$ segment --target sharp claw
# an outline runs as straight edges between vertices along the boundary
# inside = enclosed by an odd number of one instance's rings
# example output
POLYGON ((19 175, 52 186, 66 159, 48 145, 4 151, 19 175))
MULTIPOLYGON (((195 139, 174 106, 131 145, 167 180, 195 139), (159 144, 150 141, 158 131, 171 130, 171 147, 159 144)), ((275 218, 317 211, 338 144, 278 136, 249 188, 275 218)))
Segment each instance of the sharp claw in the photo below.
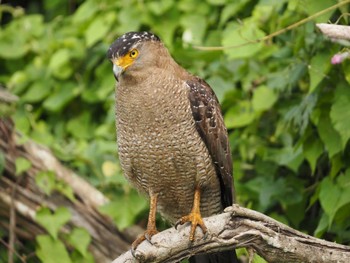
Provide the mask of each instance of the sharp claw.
POLYGON ((151 238, 152 236, 148 233, 146 231, 145 236, 145 238, 152 246, 153 244, 151 240, 151 238))
POLYGON ((207 239, 207 238, 209 234, 207 230, 204 234, 203 238, 204 240, 207 239))
POLYGON ((177 231, 177 228, 178 226, 183 224, 182 220, 180 218, 175 224, 174 226, 177 231))
POLYGON ((130 251, 131 251, 132 256, 135 258, 136 258, 136 251, 134 247, 132 246, 130 251))

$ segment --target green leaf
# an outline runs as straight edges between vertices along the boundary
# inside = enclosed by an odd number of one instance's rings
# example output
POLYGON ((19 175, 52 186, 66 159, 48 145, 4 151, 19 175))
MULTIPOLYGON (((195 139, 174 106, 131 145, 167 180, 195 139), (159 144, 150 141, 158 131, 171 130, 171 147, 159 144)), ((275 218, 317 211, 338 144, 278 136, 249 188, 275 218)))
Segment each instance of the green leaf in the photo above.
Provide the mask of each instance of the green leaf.
POLYGON ((147 208, 147 203, 146 199, 142 197, 135 191, 131 191, 130 193, 120 196, 106 205, 100 208, 100 212, 107 214, 112 217, 119 229, 123 229, 131 225, 135 222, 136 217, 143 211, 147 208))
MULTIPOLYGON (((302 7, 303 11, 305 11, 307 14, 312 15, 329 7, 330 7, 338 2, 334 0, 318 0, 316 1, 311 1, 305 2, 305 6, 302 7)), ((331 16, 332 12, 330 11, 320 16, 315 17, 313 20, 318 23, 324 22, 329 20, 331 16)))
POLYGON ((197 14, 191 13, 186 15, 182 17, 180 22, 183 27, 184 27, 183 40, 184 42, 198 45, 202 43, 206 30, 208 20, 204 16, 197 14))
POLYGON ((253 122, 255 118, 255 114, 249 101, 241 101, 234 106, 229 109, 229 111, 225 114, 224 118, 227 128, 232 128, 243 127, 248 125, 253 122))
POLYGON ((71 186, 69 185, 65 182, 61 180, 58 180, 55 185, 55 190, 56 190, 62 194, 66 197, 71 201, 74 202, 75 200, 74 192, 71 186))
POLYGON ((235 22, 231 22, 226 28, 223 35, 222 45, 225 47, 233 46, 237 46, 237 47, 233 48, 228 48, 223 51, 230 59, 245 58, 253 57, 258 52, 263 48, 263 43, 246 44, 253 41, 255 41, 261 38, 265 35, 263 31, 260 30, 256 24, 249 20, 245 19, 242 26, 235 22), (246 45, 239 47, 238 46, 243 44, 246 45))
POLYGON ((290 146, 287 146, 281 149, 269 149, 266 153, 265 159, 273 161, 281 166, 286 166, 295 172, 297 172, 304 158, 301 147, 295 148, 294 148, 290 146))
POLYGON ((328 226, 331 226, 334 218, 338 210, 342 207, 350 203, 350 169, 348 169, 345 174, 338 176, 335 182, 329 177, 324 178, 321 184, 320 195, 320 202, 322 207, 329 218, 328 222, 328 226))
POLYGON ((52 72, 53 76, 54 76, 60 79, 65 79, 69 77, 73 72, 73 70, 71 66, 71 54, 69 49, 59 49, 59 50, 55 52, 52 56, 48 65, 48 69, 52 72))
POLYGON ((328 227, 329 222, 329 218, 327 214, 324 213, 319 221, 318 225, 315 231, 314 232, 315 237, 321 238, 324 232, 326 232, 328 227))
POLYGON ((49 208, 44 207, 37 211, 36 216, 36 221, 46 229, 51 236, 52 238, 57 239, 57 237, 58 233, 62 226, 66 224, 70 219, 71 218, 71 214, 69 210, 68 209, 64 207, 60 207, 56 209, 56 211, 52 214, 49 208))
POLYGON ((93 1, 85 1, 81 3, 81 4, 74 14, 73 17, 73 23, 76 24, 80 24, 91 18, 99 11, 99 7, 97 2, 93 1))
POLYGON ((89 245, 91 241, 91 237, 88 231, 82 228, 74 228, 73 230, 68 237, 68 240, 71 245, 84 257, 86 256, 88 251, 87 252, 88 245, 89 245))
POLYGON ((322 53, 318 54, 312 58, 309 67, 310 82, 309 93, 312 93, 316 88, 320 82, 324 79, 331 68, 331 62, 330 64, 331 55, 329 52, 327 53, 322 53))
POLYGON ((49 95, 51 91, 51 85, 48 85, 47 81, 39 81, 41 80, 34 82, 28 89, 26 93, 21 97, 22 100, 26 102, 33 103, 41 101, 49 95))
POLYGON ((36 238, 37 244, 38 242, 38 246, 36 249, 36 254, 42 262, 49 263, 58 263, 56 262, 72 263, 67 251, 66 250, 64 245, 61 241, 57 239, 53 239, 53 238, 47 235, 38 235, 36 238))
POLYGON ((159 1, 145 2, 145 3, 150 11, 154 14, 158 16, 165 14, 168 11, 172 8, 174 4, 174 0, 162 0, 164 1, 159 1))
POLYGON ((36 174, 35 179, 35 181, 37 185, 45 194, 50 195, 53 190, 54 190, 56 181, 55 174, 51 171, 43 171, 36 174))
POLYGON ((90 138, 93 134, 91 125, 90 124, 91 121, 89 112, 84 111, 79 117, 73 118, 67 123, 67 131, 75 137, 77 138, 86 139, 90 138))
POLYGON ((332 124, 329 116, 328 113, 322 113, 319 119, 318 125, 317 126, 319 135, 325 146, 328 152, 330 158, 332 157, 339 152, 342 151, 342 143, 341 138, 339 134, 334 128, 332 124))
POLYGON ((350 92, 348 88, 349 87, 338 87, 337 89, 335 98, 333 104, 331 108, 330 117, 336 131, 337 130, 341 136, 343 148, 346 144, 350 137, 350 92))
POLYGON ((108 32, 112 23, 114 22, 116 18, 115 13, 113 13, 109 12, 95 18, 94 19, 87 29, 85 33, 85 38, 87 47, 90 47, 103 38, 108 32))
POLYGON ((24 172, 25 172, 30 169, 32 165, 28 159, 22 157, 18 157, 17 159, 16 157, 15 163, 16 171, 16 175, 20 175, 24 172))
POLYGON ((55 91, 45 100, 43 105, 45 109, 46 109, 53 112, 57 112, 61 110, 68 103, 75 97, 80 93, 79 87, 77 87, 75 83, 69 82, 64 82, 58 87, 57 87, 55 91))
POLYGON ((215 75, 206 80, 208 83, 213 89, 219 101, 222 102, 224 98, 225 93, 230 90, 233 89, 233 85, 227 81, 226 81, 222 78, 218 76, 215 75))
POLYGON ((303 146, 303 153, 305 157, 308 161, 310 165, 313 174, 315 172, 317 161, 320 156, 323 152, 323 145, 321 141, 316 137, 313 135, 314 136, 310 136, 304 141, 303 146))
POLYGON ((252 101, 252 105, 255 111, 259 112, 260 111, 264 111, 270 109, 274 104, 277 100, 277 96, 274 91, 266 86, 260 86, 255 90, 254 91, 252 101))
POLYGON ((226 2, 226 0, 207 0, 207 2, 213 5, 224 5, 226 2))

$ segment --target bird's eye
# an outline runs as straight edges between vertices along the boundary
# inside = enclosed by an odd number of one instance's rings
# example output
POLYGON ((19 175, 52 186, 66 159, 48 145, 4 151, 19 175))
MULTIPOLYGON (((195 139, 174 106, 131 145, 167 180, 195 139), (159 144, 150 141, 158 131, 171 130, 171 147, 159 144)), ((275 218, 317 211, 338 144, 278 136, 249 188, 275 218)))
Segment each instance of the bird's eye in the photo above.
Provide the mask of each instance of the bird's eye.
POLYGON ((136 58, 138 55, 138 51, 136 49, 132 49, 134 50, 131 50, 129 54, 131 58, 136 58))

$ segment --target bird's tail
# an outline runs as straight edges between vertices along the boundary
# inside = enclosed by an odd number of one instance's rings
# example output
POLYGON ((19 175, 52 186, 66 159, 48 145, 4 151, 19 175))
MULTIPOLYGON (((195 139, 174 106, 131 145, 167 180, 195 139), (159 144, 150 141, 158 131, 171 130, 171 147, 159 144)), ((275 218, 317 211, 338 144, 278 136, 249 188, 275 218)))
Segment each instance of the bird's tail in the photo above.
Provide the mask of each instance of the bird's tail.
POLYGON ((192 256, 189 260, 190 263, 239 263, 239 261, 237 257, 235 249, 230 251, 225 251, 207 254, 203 254, 192 256))

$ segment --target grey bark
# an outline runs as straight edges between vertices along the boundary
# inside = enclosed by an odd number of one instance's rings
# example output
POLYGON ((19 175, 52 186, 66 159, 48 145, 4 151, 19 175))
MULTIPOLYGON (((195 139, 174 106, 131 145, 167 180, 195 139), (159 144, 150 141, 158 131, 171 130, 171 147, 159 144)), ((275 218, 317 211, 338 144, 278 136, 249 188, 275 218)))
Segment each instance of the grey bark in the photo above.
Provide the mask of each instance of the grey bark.
POLYGON ((177 262, 194 254, 198 254, 206 252, 212 252, 244 247, 252 249, 263 258, 269 262, 307 262, 328 263, 335 262, 342 263, 349 262, 350 256, 350 247, 319 239, 302 233, 258 212, 235 205, 226 209, 225 213, 205 219, 205 223, 208 228, 210 234, 205 240, 199 229, 196 233, 197 239, 191 244, 188 237, 190 230, 190 225, 183 226, 176 230, 172 228, 153 236, 151 240, 152 244, 146 241, 140 244, 136 251, 136 260, 131 254, 129 250, 111 263, 138 262, 177 262))

